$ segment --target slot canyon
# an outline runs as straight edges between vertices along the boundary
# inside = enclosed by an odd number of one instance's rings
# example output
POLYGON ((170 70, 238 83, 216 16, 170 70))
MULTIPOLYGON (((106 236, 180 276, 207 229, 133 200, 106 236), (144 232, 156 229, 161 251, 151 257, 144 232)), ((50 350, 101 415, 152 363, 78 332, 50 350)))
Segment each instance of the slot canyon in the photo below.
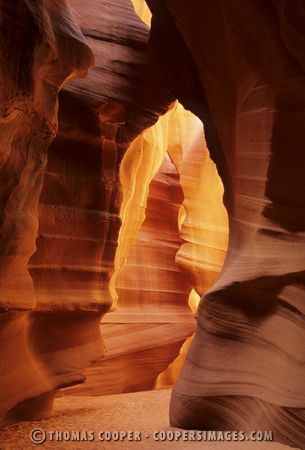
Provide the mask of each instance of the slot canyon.
MULTIPOLYGON (((134 415, 143 427, 164 416, 164 430, 271 431, 274 443, 220 443, 212 448, 260 449, 305 448, 305 125, 305 0, 37 0, 0 0, 1 21, 0 66, 0 366, 0 450, 36 448, 27 436, 31 425, 85 430, 89 412, 94 410, 100 427, 120 428, 121 417, 134 415)), ((97 444, 82 443, 44 442, 44 448, 98 448, 97 444)), ((149 442, 110 444, 115 448, 154 448, 149 442)), ((159 443, 156 448, 192 448, 202 443, 159 443)))

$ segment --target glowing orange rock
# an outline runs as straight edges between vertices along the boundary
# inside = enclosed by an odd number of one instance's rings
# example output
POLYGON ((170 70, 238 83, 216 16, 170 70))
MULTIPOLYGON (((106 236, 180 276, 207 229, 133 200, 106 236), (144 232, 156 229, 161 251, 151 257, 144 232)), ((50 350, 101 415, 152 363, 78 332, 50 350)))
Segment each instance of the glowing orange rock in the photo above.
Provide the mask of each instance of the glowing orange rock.
POLYGON ((233 0, 222 2, 208 1, 187 3, 181 0, 148 1, 153 11, 151 42, 168 83, 179 100, 203 120, 208 147, 223 181, 230 228, 228 253, 220 276, 200 302, 196 332, 171 400, 171 423, 178 427, 247 431, 257 429, 273 430, 275 439, 292 446, 304 448, 305 399, 304 382, 305 367, 304 346, 305 333, 304 310, 305 277, 304 264, 305 247, 304 138, 305 75, 304 70, 304 1, 293 3, 287 0, 271 2, 233 0))

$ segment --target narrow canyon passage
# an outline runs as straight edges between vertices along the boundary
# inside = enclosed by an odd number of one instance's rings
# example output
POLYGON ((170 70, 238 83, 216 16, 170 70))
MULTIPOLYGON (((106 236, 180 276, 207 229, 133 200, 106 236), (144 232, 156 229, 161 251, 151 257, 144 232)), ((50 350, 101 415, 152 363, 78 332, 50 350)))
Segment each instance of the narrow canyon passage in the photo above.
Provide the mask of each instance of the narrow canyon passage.
POLYGON ((195 327, 194 314, 198 305, 190 306, 189 298, 198 303, 199 298, 213 283, 221 269, 226 251, 228 233, 226 212, 222 202, 223 187, 214 164, 210 159, 204 140, 202 122, 177 103, 171 111, 159 119, 157 124, 143 132, 130 146, 123 158, 120 168, 120 178, 123 189, 123 200, 120 214, 122 221, 115 258, 115 269, 110 281, 115 306, 102 320, 101 333, 107 349, 104 358, 86 369, 86 383, 66 389, 63 394, 102 395, 150 389, 163 386, 156 378, 166 379, 166 387, 172 386, 177 378, 187 347, 184 343, 193 334, 195 327), (182 347, 184 352, 178 356, 182 347))
MULTIPOLYGON (((53 15, 56 3, 47 11, 54 22, 54 33, 74 15, 68 35, 78 33, 75 58, 84 56, 84 69, 76 67, 76 75, 83 77, 60 84, 59 100, 52 90, 54 115, 53 141, 41 161, 32 152, 32 141, 28 146, 28 161, 34 165, 30 171, 18 161, 18 149, 12 146, 6 168, 7 184, 3 197, 5 218, 16 197, 30 218, 35 217, 35 228, 28 226, 26 235, 17 226, 15 237, 18 246, 11 247, 12 256, 3 257, 2 285, 9 281, 8 296, 20 300, 15 310, 3 313, 2 340, 10 343, 2 356, 4 365, 2 415, 3 424, 50 414, 54 398, 60 388, 60 395, 107 395, 173 386, 184 360, 186 348, 195 329, 195 314, 199 297, 210 287, 220 271, 226 252, 228 229, 226 212, 222 204, 223 187, 206 147, 202 122, 176 102, 164 87, 154 60, 147 47, 149 28, 137 17, 129 0, 111 3, 70 1, 72 9, 61 9, 61 16, 53 15), (32 183, 31 173, 38 177, 29 193, 30 204, 23 205, 23 192, 32 183), (24 187, 14 186, 15 170, 19 163, 24 187), (27 279, 29 297, 25 296, 22 279, 27 279), (26 254, 21 242, 31 245, 26 254), (93 10, 98 6, 100 12, 97 17, 93 10), (14 262, 16 258, 23 262, 23 266, 14 262), (16 345, 24 351, 16 353, 16 345), (30 306, 24 301, 33 298, 30 306)), ((24 14, 39 24, 41 11, 24 6, 24 14)), ((40 85, 33 83, 30 92, 35 102, 43 100, 40 85)), ((140 2, 135 6, 149 22, 148 9, 140 2)), ((63 50, 60 32, 54 48, 61 63, 59 50, 63 50)), ((6 12, 13 24, 17 10, 8 8, 6 12)), ((38 39, 35 51, 41 60, 43 50, 38 39)), ((54 82, 51 77, 46 86, 51 89, 54 82)), ((27 131, 31 139, 32 125, 27 131)))
MULTIPOLYGON (((304 291, 305 282, 304 99, 305 0, 189 0, 18 0, 14 2, 0 0, 0 366, 0 449, 15 449, 15 434, 20 448, 32 448, 28 427, 95 427, 128 427, 137 428, 136 410, 144 414, 138 425, 144 438, 147 426, 149 442, 144 439, 139 448, 156 448, 151 438, 154 426, 168 430, 270 432, 276 444, 264 443, 269 448, 305 448, 305 351, 304 291)), ((48 440, 45 448, 59 445, 48 440)), ((182 448, 182 441, 168 448, 182 448)))

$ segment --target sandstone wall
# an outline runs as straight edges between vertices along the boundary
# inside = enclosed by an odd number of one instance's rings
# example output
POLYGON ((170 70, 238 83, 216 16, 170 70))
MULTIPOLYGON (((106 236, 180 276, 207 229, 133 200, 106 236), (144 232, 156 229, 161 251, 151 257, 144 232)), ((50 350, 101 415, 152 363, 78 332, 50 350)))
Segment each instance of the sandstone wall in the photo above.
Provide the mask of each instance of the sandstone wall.
POLYGON ((148 29, 136 15, 130 1, 61 2, 57 1, 35 2, 20 0, 14 7, 4 2, 0 4, 4 20, 1 54, 1 210, 1 338, 5 349, 1 355, 3 371, 1 381, 1 415, 4 423, 21 418, 39 417, 48 413, 57 389, 84 381, 83 371, 91 362, 100 358, 104 351, 100 333, 100 320, 115 299, 109 290, 109 282, 113 272, 121 220, 119 213, 123 196, 119 175, 119 166, 125 152, 134 138, 157 120, 158 116, 166 111, 172 99, 163 89, 157 71, 147 47, 148 29), (86 76, 94 54, 94 66, 83 81, 71 81, 77 76, 86 76), (58 123, 57 127, 58 91, 69 80, 60 94, 58 123), (48 153, 48 147, 58 130, 58 134, 48 153))
POLYGON ((304 191, 304 126, 304 2, 269 2, 233 0, 224 2, 204 1, 160 1, 148 0, 153 13, 151 43, 163 69, 164 76, 179 100, 203 120, 209 149, 224 183, 226 207, 228 211, 230 232, 228 253, 220 277, 200 302, 196 334, 171 400, 171 420, 173 425, 186 428, 229 429, 273 429, 276 440, 304 448, 304 337, 304 224, 305 216, 304 191))

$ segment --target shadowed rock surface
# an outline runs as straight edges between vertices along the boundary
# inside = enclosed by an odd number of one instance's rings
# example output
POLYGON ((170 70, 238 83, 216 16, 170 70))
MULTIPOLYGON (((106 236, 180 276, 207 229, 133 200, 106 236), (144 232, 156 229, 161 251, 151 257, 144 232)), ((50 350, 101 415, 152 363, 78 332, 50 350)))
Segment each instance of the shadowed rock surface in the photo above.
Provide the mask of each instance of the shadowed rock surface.
POLYGON ((163 90, 147 46, 148 30, 136 15, 130 1, 107 2, 56 2, 20 2, 11 7, 2 1, 1 8, 5 25, 1 30, 3 34, 1 79, 5 88, 1 92, 2 129, 1 140, 1 199, 1 264, 2 342, 10 341, 2 354, 3 360, 1 412, 4 423, 24 418, 48 414, 56 389, 84 381, 83 369, 103 355, 100 327, 101 316, 110 308, 113 298, 109 291, 109 282, 113 271, 121 220, 119 215, 122 198, 122 190, 119 178, 119 165, 130 143, 141 131, 155 122, 160 114, 166 111, 170 102, 168 94, 163 90), (95 64, 84 81, 71 82, 60 94, 58 135, 47 156, 48 146, 57 133, 57 90, 69 79, 85 75, 94 58, 89 47, 94 51, 95 64))
POLYGON ((171 400, 171 421, 173 425, 188 428, 229 429, 272 428, 278 441, 305 448, 305 395, 304 386, 305 358, 303 341, 305 337, 304 304, 305 207, 304 198, 304 51, 304 1, 293 3, 288 1, 270 2, 234 0, 225 2, 215 1, 161 1, 148 0, 153 14, 151 45, 159 59, 164 75, 177 98, 203 120, 209 149, 224 183, 225 203, 229 217, 230 235, 228 252, 220 277, 203 298, 199 306, 197 330, 171 400))
MULTIPOLYGON (((150 31, 135 13, 135 9, 148 25, 151 16, 140 0, 126 0, 16 1, 13 5, 1 0, 0 139, 0 290, 1 394, 0 419, 2 424, 48 415, 58 388, 67 387, 65 394, 97 395, 171 386, 183 366, 171 398, 170 417, 172 425, 190 429, 231 430, 273 430, 276 441, 305 449, 304 337, 305 242, 304 161, 304 45, 305 1, 217 0, 147 0, 153 14, 150 44, 158 61, 153 58, 147 46, 150 31), (176 98, 198 118, 172 101, 176 98), (198 327, 192 340, 195 314, 198 327)), ((58 401, 68 405, 70 400, 66 397, 58 401)), ((98 411, 101 397, 95 399, 98 411)))
MULTIPOLYGON (((100 397, 78 397, 74 396, 56 399, 54 403, 54 412, 50 418, 39 421, 26 422, 11 426, 2 432, 1 447, 5 450, 33 449, 37 448, 37 444, 31 444, 29 435, 32 429, 41 428, 47 433, 47 439, 41 447, 47 449, 59 448, 64 449, 87 448, 91 449, 102 448, 106 450, 109 448, 117 450, 134 449, 149 450, 154 449, 189 450, 193 449, 222 450, 286 450, 291 448, 275 442, 247 442, 243 441, 239 442, 209 442, 179 439, 179 441, 163 441, 154 439, 154 433, 160 431, 168 432, 172 431, 183 432, 183 430, 176 430, 169 427, 168 414, 168 404, 171 390, 161 390, 100 397), (141 432, 141 441, 99 441, 99 433, 106 430, 113 431, 117 430, 126 431, 130 430, 141 432), (80 441, 51 441, 49 433, 56 430, 63 431, 71 435, 78 436, 75 432, 83 430, 90 438, 89 431, 94 435, 94 440, 80 441)), ((162 434, 157 434, 157 438, 162 437, 162 434)))
POLYGON ((68 79, 85 75, 93 60, 92 54, 88 47, 80 30, 74 19, 66 2, 50 1, 44 2, 20 1, 14 3, 0 2, 1 16, 0 124, 1 135, 0 168, 1 172, 0 209, 0 276, 1 294, 0 298, 1 318, 1 398, 0 415, 2 419, 10 409, 7 420, 34 414, 39 416, 49 409, 55 385, 52 378, 42 361, 38 361, 34 347, 31 343, 31 330, 33 318, 25 311, 36 308, 37 303, 32 280, 28 270, 28 262, 35 250, 35 243, 39 221, 38 216, 38 206, 47 159, 48 146, 55 136, 57 131, 58 90, 68 79), (21 404, 32 397, 39 397, 33 410, 29 402, 21 404))

